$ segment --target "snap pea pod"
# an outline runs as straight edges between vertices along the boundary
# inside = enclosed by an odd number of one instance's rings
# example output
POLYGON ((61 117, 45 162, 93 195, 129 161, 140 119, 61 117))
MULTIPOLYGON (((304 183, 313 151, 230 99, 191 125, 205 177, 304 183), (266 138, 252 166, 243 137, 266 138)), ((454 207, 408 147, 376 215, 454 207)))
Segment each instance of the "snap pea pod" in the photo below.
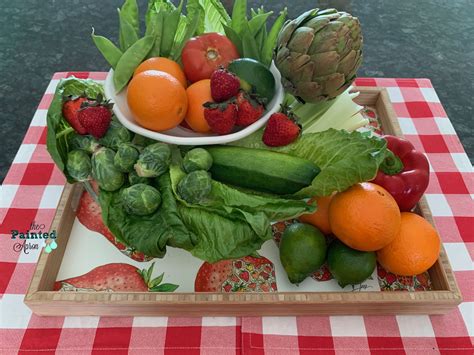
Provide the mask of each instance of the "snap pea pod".
POLYGON ((117 9, 119 16, 120 27, 119 39, 121 50, 125 51, 133 45, 138 39, 138 34, 130 23, 127 19, 126 15, 119 9, 117 9))
POLYGON ((121 8, 121 12, 127 21, 133 28, 138 37, 140 32, 139 29, 139 12, 137 2, 136 0, 125 0, 125 1, 121 8))
MULTIPOLYGON (((148 57, 157 57, 161 55, 161 46, 163 35, 164 30, 164 26, 165 12, 161 12, 155 13, 150 14, 150 21, 149 26, 150 30, 149 33, 154 36, 154 41, 153 46, 148 55, 148 57)), ((148 32, 148 27, 147 30, 148 32)))
POLYGON ((113 79, 116 92, 117 94, 125 87, 132 76, 134 71, 139 64, 145 59, 147 55, 150 51, 153 46, 155 38, 151 35, 144 37, 140 39, 131 46, 121 57, 117 64, 113 79))
POLYGON ((182 9, 182 0, 178 6, 179 7, 169 13, 164 19, 163 23, 163 27, 166 31, 163 31, 163 35, 161 43, 160 54, 161 56, 168 57, 170 54, 173 44, 181 13, 182 9))
POLYGON ((265 42, 261 53, 262 61, 264 64, 269 66, 271 64, 273 53, 279 33, 284 24, 287 14, 287 8, 284 8, 284 10, 280 12, 280 14, 274 23, 267 37, 265 42))
POLYGON ((101 36, 95 35, 93 27, 91 36, 94 43, 101 53, 102 55, 111 66, 114 70, 123 53, 120 49, 115 46, 115 44, 105 37, 101 36))
POLYGON ((200 9, 200 10, 196 12, 187 25, 186 28, 184 35, 181 41, 174 44, 172 52, 172 58, 176 61, 180 60, 182 50, 184 46, 188 39, 192 37, 198 28, 200 19, 204 9, 200 9))

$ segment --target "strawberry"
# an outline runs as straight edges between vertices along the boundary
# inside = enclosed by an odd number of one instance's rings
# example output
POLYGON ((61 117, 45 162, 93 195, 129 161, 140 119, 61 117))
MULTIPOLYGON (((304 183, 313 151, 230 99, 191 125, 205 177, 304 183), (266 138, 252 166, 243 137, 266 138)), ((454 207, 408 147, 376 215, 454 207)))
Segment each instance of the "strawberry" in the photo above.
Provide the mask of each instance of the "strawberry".
POLYGON ((210 79, 211 95, 214 101, 218 102, 222 102, 230 99, 235 96, 239 92, 240 86, 240 81, 238 77, 224 68, 220 67, 212 73, 210 79))
POLYGON ((221 135, 230 133, 234 127, 237 116, 237 105, 231 102, 215 103, 208 102, 204 104, 204 116, 213 133, 221 134, 221 135))
POLYGON ((264 257, 257 257, 248 256, 243 258, 231 260, 224 260, 211 264, 207 262, 203 263, 198 271, 195 281, 195 292, 273 292, 277 291, 276 279, 275 275, 274 266, 271 261, 264 257), (268 273, 264 270, 272 270, 268 273), (248 270, 253 270, 250 274, 248 270))
POLYGON ((179 286, 167 283, 160 284, 163 278, 163 274, 159 276, 155 279, 151 279, 154 263, 147 269, 140 270, 134 266, 123 263, 112 263, 96 267, 87 273, 79 276, 55 282, 54 287, 54 291, 80 291, 84 290, 103 291, 145 292, 149 291, 154 292, 172 292, 179 286))
POLYGON ((290 118, 292 116, 286 114, 282 112, 272 114, 265 128, 262 139, 264 144, 274 147, 277 146, 283 146, 287 145, 291 143, 297 139, 301 131, 301 127, 296 123, 294 119, 290 118))
POLYGON ((151 260, 151 259, 142 253, 127 247, 121 243, 117 241, 115 237, 103 222, 102 218, 100 205, 95 201, 87 191, 84 191, 80 199, 77 211, 77 217, 81 224, 90 230, 98 233, 102 235, 117 248, 120 252, 134 260, 141 262, 151 260))
POLYGON ((102 95, 99 94, 95 101, 87 101, 82 104, 77 116, 80 123, 86 130, 88 134, 90 134, 96 138, 100 138, 104 136, 108 129, 110 125, 112 114, 111 109, 112 105, 107 101, 102 101, 102 95))
POLYGON ((258 120, 262 115, 265 109, 264 105, 262 101, 259 97, 254 95, 250 95, 243 91, 240 91, 236 98, 238 109, 238 114, 236 122, 236 125, 243 126, 248 126, 252 124, 258 120))
POLYGON ((78 111, 80 110, 82 103, 89 100, 85 97, 78 97, 68 96, 64 102, 62 108, 62 114, 63 116, 76 132, 82 135, 86 135, 87 131, 79 121, 78 118, 78 111))

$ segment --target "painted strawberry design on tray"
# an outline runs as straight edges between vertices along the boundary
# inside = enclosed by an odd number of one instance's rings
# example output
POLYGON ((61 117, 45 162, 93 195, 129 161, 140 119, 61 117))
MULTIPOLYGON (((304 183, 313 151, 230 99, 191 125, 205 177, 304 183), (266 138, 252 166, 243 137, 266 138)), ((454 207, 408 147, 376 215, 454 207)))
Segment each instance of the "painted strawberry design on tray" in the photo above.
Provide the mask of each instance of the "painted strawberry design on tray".
POLYGON ((378 279, 381 291, 408 291, 412 292, 419 291, 431 291, 431 281, 428 272, 423 273, 415 276, 401 276, 393 274, 387 271, 381 266, 377 263, 377 269, 378 279))
POLYGON ((161 283, 165 274, 162 274, 154 279, 151 278, 153 271, 154 263, 147 269, 141 270, 131 265, 123 263, 112 263, 97 267, 83 275, 55 282, 54 291, 82 291, 115 292, 119 291, 130 292, 172 292, 178 288, 178 285, 167 283, 161 283))
POLYGON ((139 252, 132 248, 128 247, 116 240, 115 236, 111 232, 105 225, 102 219, 100 206, 91 196, 87 191, 84 191, 81 197, 77 211, 77 217, 84 226, 90 230, 100 233, 125 255, 137 261, 142 262, 151 260, 152 258, 144 255, 143 253, 139 252))
POLYGON ((198 272, 195 281, 195 292, 275 292, 277 289, 274 264, 265 257, 258 257, 248 256, 243 258, 230 260, 224 260, 211 264, 207 262, 203 263, 198 272))

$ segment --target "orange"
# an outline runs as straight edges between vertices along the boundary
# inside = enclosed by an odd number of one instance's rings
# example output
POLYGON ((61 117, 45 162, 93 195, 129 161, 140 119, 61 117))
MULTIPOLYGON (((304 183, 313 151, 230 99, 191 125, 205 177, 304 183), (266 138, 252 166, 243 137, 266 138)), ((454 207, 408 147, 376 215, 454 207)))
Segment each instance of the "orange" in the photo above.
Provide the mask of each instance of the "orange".
POLYGON ((301 215, 299 218, 300 221, 311 224, 319 229, 322 233, 327 234, 331 234, 332 232, 331 227, 329 221, 329 214, 328 216, 329 206, 333 196, 325 196, 321 197, 316 197, 312 198, 309 202, 317 201, 317 209, 314 213, 301 215))
POLYGON ((393 197, 385 189, 378 185, 371 183, 361 183, 355 185, 344 191, 336 194, 331 201, 329 208, 329 221, 333 234, 345 244, 354 249, 362 251, 375 251, 382 248, 387 245, 395 238, 399 231, 400 227, 400 212, 397 204, 393 197))
POLYGON ((187 110, 187 98, 185 90, 178 80, 169 74, 161 71, 149 70, 138 74, 132 78, 129 84, 127 92, 127 101, 131 112, 137 123, 146 128, 155 131, 164 131, 176 127, 183 120, 187 110))
POLYGON ((209 126, 204 116, 204 109, 203 105, 204 103, 213 101, 211 96, 210 81, 209 79, 205 79, 196 82, 189 86, 186 90, 188 101, 188 109, 185 120, 188 125, 196 132, 203 133, 207 133, 211 131, 209 126))
POLYGON ((144 71, 149 70, 157 70, 165 72, 171 75, 177 79, 183 86, 185 89, 187 86, 187 80, 185 75, 180 65, 176 62, 170 59, 163 57, 153 57, 148 59, 143 62, 136 68, 134 72, 134 76, 144 71))
POLYGON ((405 276, 413 276, 427 271, 436 261, 440 252, 440 239, 438 234, 431 224, 419 215, 409 212, 401 212, 401 226, 400 231, 392 242, 377 252, 377 258, 380 264, 388 271, 395 274, 405 276))

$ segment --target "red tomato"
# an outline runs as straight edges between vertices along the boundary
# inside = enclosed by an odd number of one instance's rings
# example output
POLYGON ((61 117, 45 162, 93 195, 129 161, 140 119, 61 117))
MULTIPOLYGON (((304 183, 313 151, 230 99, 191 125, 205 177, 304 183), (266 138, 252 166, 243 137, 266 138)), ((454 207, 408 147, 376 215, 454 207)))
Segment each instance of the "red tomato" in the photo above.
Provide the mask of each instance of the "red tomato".
POLYGON ((188 40, 185 45, 182 52, 182 61, 185 74, 188 80, 192 82, 210 78, 213 71, 220 65, 227 67, 228 63, 233 60, 239 58, 239 55, 236 46, 225 36, 218 33, 209 33, 194 37, 188 40))

